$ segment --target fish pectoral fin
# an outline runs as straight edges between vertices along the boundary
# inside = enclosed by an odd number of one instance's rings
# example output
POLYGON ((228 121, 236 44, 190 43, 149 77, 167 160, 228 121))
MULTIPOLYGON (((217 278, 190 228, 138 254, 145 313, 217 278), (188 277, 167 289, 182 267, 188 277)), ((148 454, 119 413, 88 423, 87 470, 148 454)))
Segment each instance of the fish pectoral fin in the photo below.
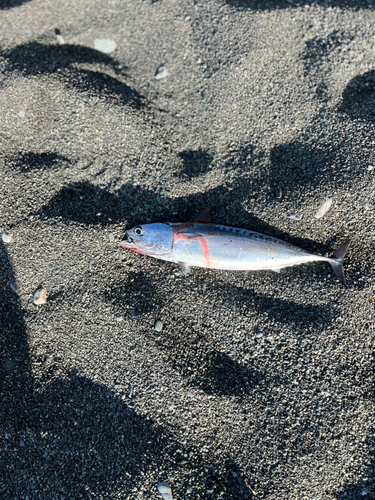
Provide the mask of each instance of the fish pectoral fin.
POLYGON ((274 272, 279 273, 281 272, 281 268, 270 268, 270 270, 274 272))
POLYGON ((178 262, 180 269, 183 275, 188 276, 192 274, 192 271, 190 267, 187 263, 183 262, 178 262))

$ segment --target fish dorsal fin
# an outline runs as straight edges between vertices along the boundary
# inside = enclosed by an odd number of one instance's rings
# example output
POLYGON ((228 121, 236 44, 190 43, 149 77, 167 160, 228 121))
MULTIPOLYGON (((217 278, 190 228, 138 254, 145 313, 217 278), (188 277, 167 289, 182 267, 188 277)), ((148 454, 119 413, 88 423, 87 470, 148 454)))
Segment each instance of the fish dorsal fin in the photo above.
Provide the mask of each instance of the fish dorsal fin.
POLYGON ((201 212, 196 216, 192 219, 192 221, 197 222, 209 222, 209 218, 210 208, 207 208, 201 212))

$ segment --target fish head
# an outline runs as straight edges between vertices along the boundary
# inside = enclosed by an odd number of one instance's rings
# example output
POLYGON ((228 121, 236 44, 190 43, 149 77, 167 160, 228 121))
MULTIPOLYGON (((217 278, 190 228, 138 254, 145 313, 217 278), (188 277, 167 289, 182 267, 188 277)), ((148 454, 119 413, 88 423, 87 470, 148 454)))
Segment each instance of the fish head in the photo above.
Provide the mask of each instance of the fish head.
POLYGON ((173 243, 173 232, 172 227, 168 224, 160 223, 139 225, 125 232, 125 240, 120 242, 120 246, 139 253, 156 257, 159 255, 163 255, 171 252, 173 243))

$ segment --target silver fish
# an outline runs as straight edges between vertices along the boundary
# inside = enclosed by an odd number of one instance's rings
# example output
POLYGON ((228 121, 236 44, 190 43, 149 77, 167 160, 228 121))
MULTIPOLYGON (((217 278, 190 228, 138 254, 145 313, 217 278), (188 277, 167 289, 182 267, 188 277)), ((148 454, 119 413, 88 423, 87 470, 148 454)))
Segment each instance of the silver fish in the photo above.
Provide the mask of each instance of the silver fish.
POLYGON ((279 273, 282 268, 317 261, 329 262, 335 274, 343 284, 347 286, 343 268, 343 260, 349 245, 349 241, 344 242, 331 257, 327 257, 316 255, 276 238, 262 233, 194 220, 186 223, 156 223, 137 226, 125 232, 125 241, 119 242, 121 246, 130 250, 162 260, 174 262, 179 264, 184 274, 191 274, 190 266, 227 270, 269 270, 279 273))

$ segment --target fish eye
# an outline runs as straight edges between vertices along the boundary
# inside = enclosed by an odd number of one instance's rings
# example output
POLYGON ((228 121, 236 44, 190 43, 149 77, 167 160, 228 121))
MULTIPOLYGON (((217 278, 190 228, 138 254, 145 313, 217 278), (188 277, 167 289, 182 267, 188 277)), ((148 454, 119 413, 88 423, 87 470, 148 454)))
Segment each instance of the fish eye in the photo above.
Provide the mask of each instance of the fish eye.
POLYGON ((143 234, 143 231, 141 227, 139 226, 135 228, 134 227, 134 232, 135 234, 140 236, 141 235, 143 234))

